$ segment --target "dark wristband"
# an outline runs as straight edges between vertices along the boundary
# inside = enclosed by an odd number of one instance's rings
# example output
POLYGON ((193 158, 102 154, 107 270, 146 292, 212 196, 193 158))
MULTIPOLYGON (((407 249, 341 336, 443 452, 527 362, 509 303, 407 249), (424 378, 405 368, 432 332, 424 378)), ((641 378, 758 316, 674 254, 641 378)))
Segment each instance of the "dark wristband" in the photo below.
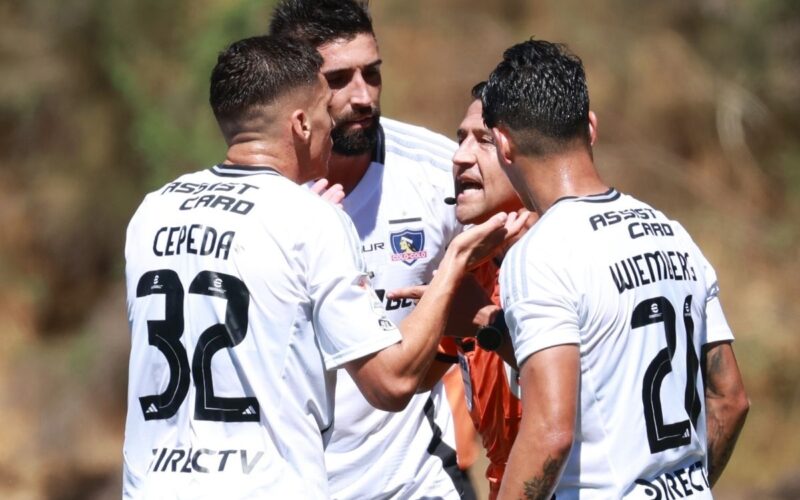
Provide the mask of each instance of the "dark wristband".
POLYGON ((508 335, 508 331, 504 316, 504 312, 501 309, 490 324, 479 327, 476 334, 477 344, 483 349, 487 351, 497 351, 502 344, 506 335, 508 335))

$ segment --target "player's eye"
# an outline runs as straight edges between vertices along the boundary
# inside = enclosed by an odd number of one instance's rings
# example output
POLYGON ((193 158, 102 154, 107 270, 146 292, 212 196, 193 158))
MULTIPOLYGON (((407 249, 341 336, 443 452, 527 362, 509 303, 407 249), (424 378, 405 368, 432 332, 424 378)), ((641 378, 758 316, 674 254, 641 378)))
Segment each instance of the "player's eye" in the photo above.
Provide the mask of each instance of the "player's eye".
POLYGON ((371 85, 375 86, 380 85, 382 80, 381 75, 380 66, 371 66, 364 69, 363 73, 363 77, 366 82, 371 85))
POLYGON ((327 81, 329 86, 332 90, 337 90, 342 88, 346 86, 350 80, 350 73, 345 71, 337 71, 324 75, 327 81))

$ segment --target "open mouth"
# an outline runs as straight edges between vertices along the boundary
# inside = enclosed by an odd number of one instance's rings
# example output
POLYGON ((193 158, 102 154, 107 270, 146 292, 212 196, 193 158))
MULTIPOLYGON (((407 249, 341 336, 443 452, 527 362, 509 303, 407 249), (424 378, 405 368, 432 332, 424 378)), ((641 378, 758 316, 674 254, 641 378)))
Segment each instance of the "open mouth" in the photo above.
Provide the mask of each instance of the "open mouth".
POLYGON ((484 189, 482 183, 471 179, 463 178, 458 180, 457 184, 456 189, 457 194, 467 194, 472 191, 476 191, 484 189))

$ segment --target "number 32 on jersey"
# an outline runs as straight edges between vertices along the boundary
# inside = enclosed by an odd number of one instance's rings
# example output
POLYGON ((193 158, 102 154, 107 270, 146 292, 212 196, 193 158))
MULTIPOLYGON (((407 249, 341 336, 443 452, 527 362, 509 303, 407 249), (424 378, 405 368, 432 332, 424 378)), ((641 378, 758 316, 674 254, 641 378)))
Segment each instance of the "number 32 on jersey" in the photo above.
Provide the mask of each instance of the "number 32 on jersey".
POLYGON ((190 370, 188 353, 181 340, 184 330, 184 288, 176 272, 169 269, 161 269, 144 273, 138 282, 136 294, 137 298, 153 295, 164 295, 165 307, 164 320, 147 320, 148 343, 160 350, 169 366, 170 376, 163 393, 139 397, 144 419, 149 420, 167 419, 175 415, 187 396, 190 385, 190 372, 196 389, 194 416, 196 420, 235 422, 258 422, 260 417, 259 402, 253 397, 219 397, 214 394, 211 360, 216 353, 225 348, 232 348, 241 343, 247 334, 250 296, 247 287, 238 277, 210 271, 199 272, 189 285, 188 293, 226 299, 225 323, 213 324, 200 335, 194 350, 190 370))

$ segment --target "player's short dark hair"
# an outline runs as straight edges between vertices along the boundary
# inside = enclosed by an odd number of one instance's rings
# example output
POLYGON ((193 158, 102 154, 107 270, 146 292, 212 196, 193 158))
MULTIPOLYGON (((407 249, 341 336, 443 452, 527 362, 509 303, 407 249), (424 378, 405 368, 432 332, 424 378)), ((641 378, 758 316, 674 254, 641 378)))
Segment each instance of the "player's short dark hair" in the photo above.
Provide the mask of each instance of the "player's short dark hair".
POLYGON ((487 83, 487 81, 481 81, 474 85, 471 90, 471 95, 474 99, 478 100, 482 100, 483 96, 487 83))
POLYGON ((258 105, 268 105, 284 94, 299 87, 315 85, 319 80, 319 73, 322 63, 322 58, 316 50, 304 43, 267 36, 258 36, 236 41, 220 54, 211 75, 210 84, 210 104, 217 119, 220 123, 232 121, 244 117, 251 108, 258 105))
POLYGON ((523 154, 540 156, 560 151, 569 142, 577 138, 583 139, 588 147, 589 143, 589 97, 584 70, 581 60, 563 45, 540 40, 532 39, 512 46, 504 52, 503 59, 492 72, 482 95, 484 120, 489 128, 502 124, 509 128, 523 154))
POLYGON ((274 36, 287 37, 302 40, 316 48, 332 41, 341 39, 351 40, 360 34, 369 34, 374 36, 371 18, 365 1, 345 0, 281 0, 275 8, 269 28, 269 33, 274 36))

